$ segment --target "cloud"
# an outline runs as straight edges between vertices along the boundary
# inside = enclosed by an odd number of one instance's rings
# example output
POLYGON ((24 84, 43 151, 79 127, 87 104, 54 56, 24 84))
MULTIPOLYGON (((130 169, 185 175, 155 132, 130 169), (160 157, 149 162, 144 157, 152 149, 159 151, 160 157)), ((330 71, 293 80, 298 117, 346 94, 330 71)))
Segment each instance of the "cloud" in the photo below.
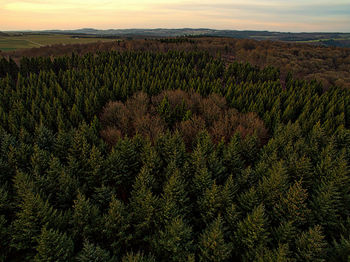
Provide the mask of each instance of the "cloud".
POLYGON ((203 27, 223 29, 248 29, 286 31, 350 31, 350 5, 349 0, 335 0, 331 3, 327 0, 292 0, 288 1, 282 0, 219 0, 215 1, 209 0, 190 0, 184 1, 166 0, 60 0, 0 0, 0 14, 2 18, 0 29, 13 28, 16 24, 16 28, 32 26, 32 29, 66 28, 87 27, 110 28, 129 28, 136 27, 140 28, 169 27, 175 28, 182 27, 203 27), (25 19, 21 21, 18 17, 25 19))
POLYGON ((258 4, 253 3, 249 2, 243 4, 239 3, 201 3, 196 4, 188 2, 177 4, 164 4, 156 5, 155 8, 166 9, 177 11, 179 10, 184 11, 194 12, 201 11, 218 11, 226 13, 234 11, 241 12, 248 14, 282 15, 296 16, 305 15, 320 16, 329 15, 339 15, 350 16, 350 3, 346 3, 318 4, 319 5, 311 4, 296 4, 292 2, 287 3, 283 4, 273 4, 265 2, 262 2, 258 4))
POLYGON ((240 1, 222 1, 213 3, 205 0, 201 2, 185 2, 173 4, 162 4, 154 7, 155 9, 166 10, 172 10, 174 13, 179 12, 186 12, 194 16, 198 16, 205 20, 206 17, 215 18, 219 21, 226 21, 226 28, 236 25, 230 20, 238 21, 236 20, 244 21, 250 28, 245 26, 240 23, 240 28, 230 28, 235 29, 254 29, 265 30, 263 29, 275 30, 306 31, 304 30, 319 31, 350 31, 350 3, 346 1, 336 1, 332 3, 320 1, 314 3, 303 1, 258 1, 247 0, 243 3, 240 1))

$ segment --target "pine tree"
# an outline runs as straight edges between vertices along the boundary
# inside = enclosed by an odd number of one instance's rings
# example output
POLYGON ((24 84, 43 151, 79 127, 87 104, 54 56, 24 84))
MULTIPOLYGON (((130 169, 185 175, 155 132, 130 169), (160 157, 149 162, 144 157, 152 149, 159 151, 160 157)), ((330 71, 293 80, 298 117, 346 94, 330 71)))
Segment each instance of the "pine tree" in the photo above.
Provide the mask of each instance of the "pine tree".
POLYGON ((198 242, 199 250, 199 261, 203 261, 207 262, 211 261, 215 262, 224 261, 228 260, 231 254, 231 246, 225 241, 224 236, 225 235, 223 222, 221 216, 218 216, 204 231, 200 236, 199 243, 198 242))
POLYGON ((69 174, 66 170, 65 168, 62 168, 57 179, 58 181, 58 188, 59 190, 57 191, 56 200, 57 204, 60 208, 67 209, 71 208, 74 204, 75 197, 78 193, 79 184, 78 180, 73 174, 69 174))
POLYGON ((300 181, 297 181, 290 187, 285 196, 281 197, 280 201, 273 207, 273 214, 278 220, 283 221, 293 221, 294 225, 298 227, 304 225, 307 221, 310 216, 310 210, 307 206, 308 195, 306 190, 302 186, 300 181))
POLYGON ((181 217, 177 217, 170 220, 165 226, 164 230, 160 230, 157 234, 153 241, 153 249, 159 260, 166 261, 188 261, 188 258, 194 250, 194 245, 192 241, 192 231, 190 226, 185 223, 181 217))
POLYGON ((327 243, 324 239, 324 236, 322 232, 322 228, 320 226, 316 226, 311 228, 307 231, 303 232, 296 241, 296 256, 298 260, 303 261, 314 261, 319 262, 326 261, 325 258, 326 253, 327 243))
POLYGON ((129 208, 130 206, 130 213, 131 219, 130 223, 133 227, 133 238, 132 240, 134 244, 138 243, 142 246, 148 246, 150 242, 151 236, 156 228, 157 216, 157 212, 159 209, 159 201, 158 197, 153 194, 151 190, 152 181, 154 181, 151 175, 146 172, 141 171, 141 172, 137 177, 132 190, 131 194, 129 208))
POLYGON ((95 188, 100 186, 106 182, 106 180, 104 172, 104 159, 101 153, 97 147, 93 146, 92 147, 88 161, 89 171, 88 170, 86 179, 88 188, 95 188))
POLYGON ((54 150, 53 151, 56 157, 57 156, 63 163, 67 158, 67 149, 71 147, 72 141, 73 136, 71 132, 67 132, 63 130, 59 130, 56 136, 55 142, 53 148, 54 146, 54 150))
POLYGON ((77 127, 81 122, 84 119, 82 114, 77 105, 75 104, 74 104, 71 109, 70 114, 70 121, 72 122, 73 126, 77 127))
POLYGON ((122 258, 122 262, 156 262, 155 258, 152 256, 147 256, 140 252, 134 253, 130 252, 132 253, 128 253, 122 258))
POLYGON ((113 249, 113 253, 119 255, 122 251, 126 249, 131 238, 129 234, 130 228, 128 213, 125 205, 119 200, 113 197, 109 205, 108 213, 104 215, 103 219, 104 223, 104 228, 102 232, 109 246, 113 249))
POLYGON ((79 192, 76 199, 74 202, 72 218, 71 223, 73 227, 73 237, 75 241, 83 239, 92 240, 96 239, 96 238, 100 233, 101 226, 100 222, 101 218, 100 217, 98 208, 90 202, 90 199, 87 199, 84 195, 79 192))
POLYGON ((162 195, 162 212, 163 222, 167 222, 179 216, 187 217, 190 211, 189 204, 189 197, 188 199, 186 184, 178 169, 173 171, 173 174, 169 178, 169 179, 164 186, 164 191, 162 195))
POLYGON ((196 196, 197 198, 203 195, 205 191, 206 190, 212 186, 213 182, 211 175, 207 168, 203 167, 205 168, 200 168, 196 169, 194 175, 192 179, 192 195, 196 196))
POLYGON ((239 210, 242 214, 243 213, 251 212, 252 210, 260 204, 261 204, 261 200, 259 199, 258 194, 255 188, 256 187, 251 187, 250 189, 239 194, 237 204, 238 202, 239 210))
POLYGON ((263 178, 257 189, 260 194, 260 198, 264 201, 264 205, 270 210, 276 205, 285 193, 289 187, 287 177, 286 170, 282 162, 278 162, 269 170, 269 174, 263 178))
POLYGON ((224 153, 224 164, 229 173, 229 174, 233 174, 235 176, 239 175, 241 172, 244 166, 244 162, 241 156, 241 145, 240 137, 239 133, 236 133, 231 139, 230 143, 227 146, 224 153))
POLYGON ((230 204, 232 205, 227 206, 224 214, 224 221, 227 226, 227 236, 228 238, 232 238, 233 235, 237 228, 238 222, 241 216, 240 211, 239 213, 237 206, 234 204, 230 204))
POLYGON ((48 229, 45 227, 43 227, 40 235, 38 238, 38 244, 36 248, 37 253, 34 259, 35 262, 45 262, 43 261, 61 262, 59 261, 65 262, 72 261, 74 246, 72 239, 64 233, 64 234, 52 229, 48 229))
POLYGON ((235 239, 235 250, 236 254, 241 256, 242 261, 253 261, 262 256, 267 244, 268 240, 269 233, 268 232, 267 219, 265 215, 264 206, 260 205, 253 210, 252 213, 248 214, 246 218, 238 223, 237 230, 234 235, 235 239))
POLYGON ((10 228, 8 224, 8 222, 4 215, 0 214, 0 242, 2 243, 0 246, 0 261, 6 261, 6 259, 8 255, 10 252, 10 228))
POLYGON ((349 261, 350 259, 350 239, 348 238, 344 238, 342 235, 339 241, 333 241, 333 246, 334 246, 331 253, 329 261, 335 262, 338 261, 349 261))
POLYGON ((287 244, 284 245, 279 245, 276 249, 272 250, 270 250, 266 249, 263 256, 262 256, 257 259, 258 262, 289 262, 294 261, 293 259, 289 257, 290 251, 287 244))
POLYGON ((51 130, 42 125, 41 125, 35 129, 35 141, 39 148, 43 150, 50 151, 53 149, 54 141, 55 141, 55 137, 51 130))
POLYGON ((340 222, 340 218, 341 202, 342 204, 340 193, 337 189, 333 183, 321 183, 318 189, 313 196, 311 201, 312 217, 313 223, 322 226, 331 236, 340 229, 338 229, 340 222))
POLYGON ((223 213, 224 209, 224 204, 222 201, 221 194, 220 194, 222 190, 221 186, 217 186, 215 182, 214 182, 211 188, 206 189, 203 196, 198 199, 197 203, 201 217, 201 221, 202 220, 204 224, 210 224, 218 215, 223 213))
POLYGON ((283 244, 294 245, 295 240, 299 232, 295 225, 294 226, 294 221, 282 221, 280 225, 273 229, 272 230, 272 236, 275 243, 283 244))
POLYGON ((126 138, 119 141, 117 145, 113 148, 106 161, 106 167, 107 181, 113 185, 122 185, 124 189, 130 188, 135 178, 139 172, 141 167, 141 160, 140 158, 142 145, 140 146, 139 142, 137 137, 133 139, 126 138))
POLYGON ((42 227, 46 225, 53 227, 58 225, 60 222, 60 217, 56 210, 51 207, 48 202, 43 200, 38 194, 32 192, 31 189, 26 187, 30 186, 27 179, 24 174, 17 174, 15 183, 20 197, 19 211, 16 214, 16 219, 12 222, 13 229, 11 246, 20 251, 30 251, 26 253, 28 260, 33 254, 33 250, 36 245, 36 238, 40 235, 42 227))
POLYGON ((115 260, 110 257, 110 256, 109 252, 103 249, 98 246, 88 242, 89 241, 84 241, 83 248, 79 253, 76 258, 76 261, 81 262, 110 262, 115 260))

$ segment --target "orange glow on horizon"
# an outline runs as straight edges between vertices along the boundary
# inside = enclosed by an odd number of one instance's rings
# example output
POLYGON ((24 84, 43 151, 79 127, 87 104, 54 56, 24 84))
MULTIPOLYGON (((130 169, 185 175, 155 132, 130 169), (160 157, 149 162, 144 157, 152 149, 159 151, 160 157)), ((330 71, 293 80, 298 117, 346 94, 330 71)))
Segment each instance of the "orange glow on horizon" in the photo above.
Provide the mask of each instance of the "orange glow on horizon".
MULTIPOLYGON (((114 1, 104 0, 100 1, 94 0, 78 0, 72 1, 62 0, 58 2, 53 0, 3 0, 0 4, 0 15, 1 19, 0 30, 32 30, 94 28, 100 29, 151 28, 180 28, 187 27, 196 28, 200 27, 222 29, 254 30, 289 31, 349 31, 350 16, 343 15, 341 8, 347 7, 347 0, 334 0, 339 4, 338 13, 326 15, 319 17, 312 8, 304 13, 298 11, 301 7, 294 3, 300 0, 294 0, 287 2, 280 0, 263 1, 246 0, 244 4, 238 0, 218 0, 217 4, 207 0, 168 1, 152 0, 148 1, 144 0, 114 1)), ((326 0, 319 0, 321 11, 327 12, 326 0)), ((316 3, 316 0, 311 1, 316 3)))

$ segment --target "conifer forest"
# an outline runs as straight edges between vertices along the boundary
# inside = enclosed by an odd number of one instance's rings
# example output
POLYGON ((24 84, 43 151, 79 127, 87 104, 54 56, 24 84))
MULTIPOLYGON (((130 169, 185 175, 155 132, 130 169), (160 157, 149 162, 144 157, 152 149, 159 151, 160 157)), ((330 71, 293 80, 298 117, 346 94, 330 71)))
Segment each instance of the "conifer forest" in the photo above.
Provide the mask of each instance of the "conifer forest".
POLYGON ((232 261, 285 262, 328 262, 350 261, 350 89, 332 85, 326 88, 319 82, 302 79, 289 73, 282 82, 279 69, 271 66, 260 68, 247 63, 228 62, 205 51, 114 51, 46 57, 24 57, 18 62, 8 58, 0 58, 0 261, 114 262, 221 262, 232 261))

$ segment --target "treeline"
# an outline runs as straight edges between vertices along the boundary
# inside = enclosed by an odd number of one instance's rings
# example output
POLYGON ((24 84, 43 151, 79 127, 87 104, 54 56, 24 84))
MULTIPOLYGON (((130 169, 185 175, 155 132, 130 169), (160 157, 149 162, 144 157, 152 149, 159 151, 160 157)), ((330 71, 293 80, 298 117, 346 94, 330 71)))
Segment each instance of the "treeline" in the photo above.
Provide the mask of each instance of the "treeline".
POLYGON ((22 59, 19 67, 11 61, 1 69, 0 90, 0 252, 2 261, 307 261, 348 261, 350 254, 350 181, 348 166, 350 162, 350 90, 333 87, 325 91, 320 84, 294 79, 289 73, 282 87, 279 70, 269 67, 262 69, 246 64, 235 63, 229 64, 204 52, 172 52, 104 52, 82 56, 72 55, 51 59, 43 57, 22 59))
POLYGON ((157 40, 160 41, 162 43, 178 43, 176 44, 185 43, 189 43, 193 44, 196 42, 190 38, 186 37, 177 37, 175 38, 167 38, 157 40))
POLYGON ((17 63, 23 55, 29 57, 38 56, 44 56, 46 57, 68 55, 74 52, 83 55, 90 52, 95 53, 101 51, 141 51, 166 52, 170 50, 185 51, 195 51, 202 50, 208 51, 210 55, 215 56, 220 55, 226 63, 238 62, 249 63, 260 68, 264 68, 268 66, 273 66, 281 70, 281 80, 284 81, 289 71, 297 78, 310 81, 315 80, 322 82, 325 88, 336 86, 350 88, 350 48, 340 48, 317 46, 309 44, 300 44, 272 41, 259 41, 247 39, 220 38, 210 37, 177 37, 179 38, 159 39, 136 39, 132 40, 126 38, 122 41, 113 42, 65 45, 59 45, 7 52, 3 52, 2 56, 11 56, 17 63))

